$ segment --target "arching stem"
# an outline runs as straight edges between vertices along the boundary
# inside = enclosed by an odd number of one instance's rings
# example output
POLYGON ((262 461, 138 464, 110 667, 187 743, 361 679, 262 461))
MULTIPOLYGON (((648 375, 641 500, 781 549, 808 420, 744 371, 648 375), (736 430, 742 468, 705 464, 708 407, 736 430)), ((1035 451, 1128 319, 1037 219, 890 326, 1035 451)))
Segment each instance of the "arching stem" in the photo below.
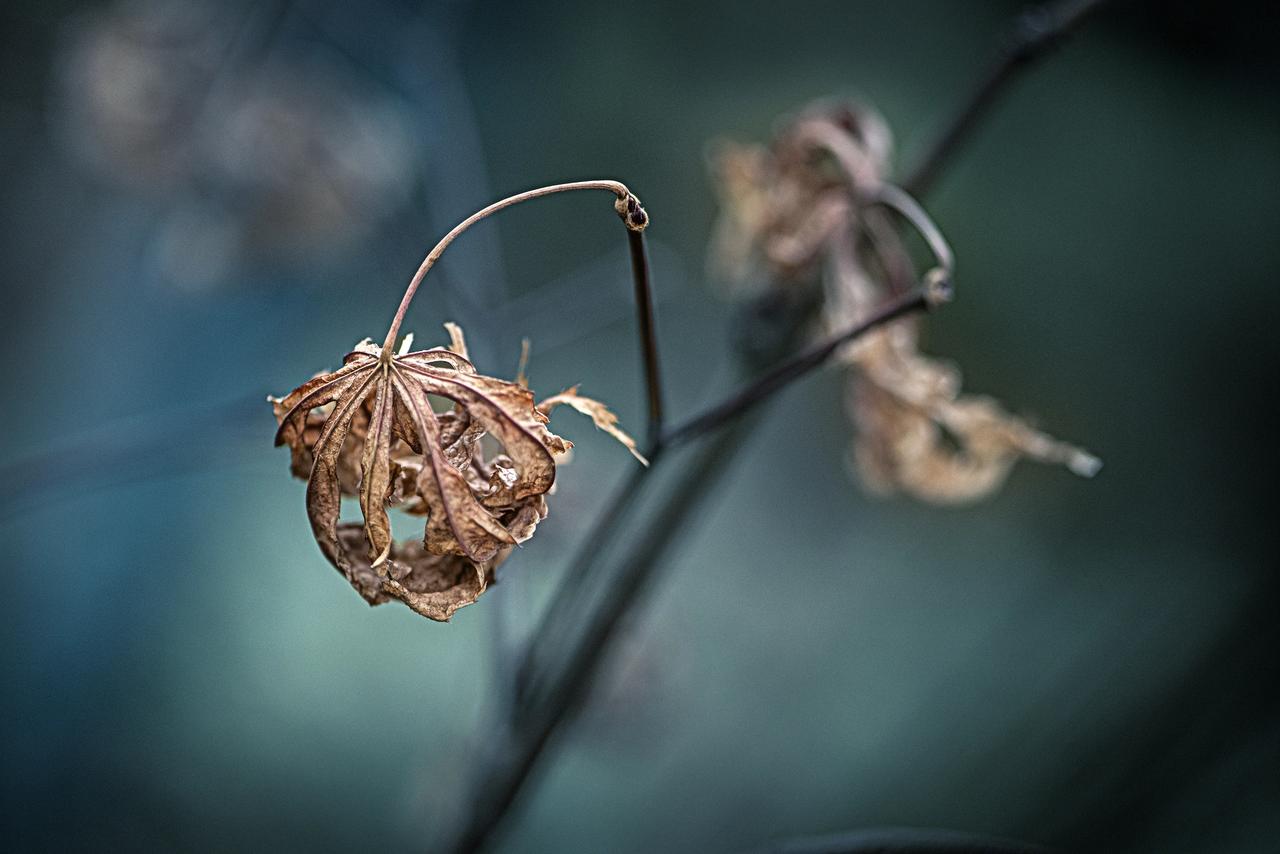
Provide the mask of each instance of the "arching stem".
POLYGON ((579 190, 607 190, 617 197, 615 208, 630 231, 640 232, 648 225, 648 218, 638 200, 624 184, 609 179, 556 184, 519 193, 496 202, 472 214, 447 233, 427 255, 411 280, 394 317, 381 352, 382 361, 389 361, 394 351, 394 344, 407 310, 418 288, 431 268, 454 240, 474 224, 501 210, 531 199, 563 192, 579 190))
POLYGON ((915 199, 901 188, 889 183, 882 183, 861 192, 863 203, 880 205, 895 211, 916 229, 934 256, 936 264, 925 276, 925 281, 935 288, 950 287, 955 267, 954 255, 948 243, 938 227, 915 199))

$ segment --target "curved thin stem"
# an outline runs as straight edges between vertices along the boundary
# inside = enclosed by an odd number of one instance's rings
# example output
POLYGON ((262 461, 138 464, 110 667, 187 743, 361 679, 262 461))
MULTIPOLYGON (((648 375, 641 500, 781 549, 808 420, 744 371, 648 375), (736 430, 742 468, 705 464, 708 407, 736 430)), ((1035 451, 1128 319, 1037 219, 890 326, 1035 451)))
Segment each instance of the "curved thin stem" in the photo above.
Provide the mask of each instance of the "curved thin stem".
MULTIPOLYGON (((593 180, 557 184, 522 192, 500 200, 474 213, 461 222, 445 235, 427 255, 410 281, 395 315, 383 346, 381 357, 385 360, 389 360, 394 350, 394 343, 408 308, 418 288, 428 272, 452 242, 474 224, 504 209, 532 199, 557 193, 580 190, 605 190, 613 193, 624 207, 634 197, 626 186, 620 182, 609 180, 593 180)), ((634 228, 630 219, 625 219, 629 228, 634 228)), ((615 208, 621 215, 623 209, 616 204, 615 208)), ((647 217, 639 227, 647 223, 647 217)))
POLYGON ((883 325, 913 312, 926 310, 949 299, 949 291, 939 283, 927 282, 923 285, 895 299, 856 325, 828 338, 789 358, 734 395, 674 428, 663 436, 662 447, 672 447, 713 431, 765 401, 791 383, 825 363, 842 346, 883 325))
POLYGON ((1016 76, 1049 53, 1077 29, 1089 15, 1105 4, 1108 0, 1058 0, 1025 10, 1017 19, 1013 36, 999 59, 965 101, 904 183, 913 194, 921 195, 929 189, 948 161, 963 145, 993 106, 1008 90, 1009 85, 1016 76))
POLYGON ((898 213, 913 226, 925 241, 936 260, 936 267, 925 276, 926 281, 950 282, 954 273, 954 255, 949 244, 934 222, 915 199, 903 189, 893 184, 883 183, 863 192, 862 198, 865 203, 882 205, 898 213))

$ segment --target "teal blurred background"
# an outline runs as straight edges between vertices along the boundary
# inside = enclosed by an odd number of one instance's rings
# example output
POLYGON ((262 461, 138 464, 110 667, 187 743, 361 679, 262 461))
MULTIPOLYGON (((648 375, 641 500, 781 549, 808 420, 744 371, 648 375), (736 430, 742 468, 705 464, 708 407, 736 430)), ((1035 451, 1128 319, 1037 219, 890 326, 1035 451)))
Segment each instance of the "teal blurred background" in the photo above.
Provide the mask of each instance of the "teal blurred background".
MULTIPOLYGON (((485 739, 493 682, 631 458, 583 421, 557 417, 556 429, 579 445, 538 536, 502 567, 501 584, 443 626, 394 605, 370 610, 319 556, 264 398, 331 366, 358 338, 381 335, 421 254, 458 219, 501 195, 553 181, 616 176, 646 202, 672 410, 689 413, 729 389, 729 308, 706 283, 704 253, 716 209, 704 153, 714 137, 764 141, 778 118, 821 96, 860 96, 886 114, 907 169, 989 63, 1019 3, 441 3, 207 4, 176 2, 6 3, 0 93, 6 426, 3 447, 3 848, 10 850, 417 850, 456 817, 485 739)), ((993 499, 961 510, 867 497, 848 477, 840 374, 823 372, 785 391, 707 511, 692 519, 583 718, 560 742, 502 838, 501 851, 735 851, 794 836, 886 825, 938 826, 1018 837, 1075 850, 1275 851, 1280 835, 1280 705, 1274 524, 1274 417, 1280 165, 1277 33, 1264 5, 1117 3, 1011 90, 925 201, 957 252, 959 299, 927 322, 926 350, 959 361, 969 390, 991 394, 1107 461, 1093 482, 1025 463, 993 499)), ((447 256, 408 316, 419 341, 444 341, 441 321, 462 322, 482 371, 512 377, 522 336, 533 338, 532 385, 546 395, 578 382, 637 430, 643 422, 624 245, 602 199, 566 197, 518 209, 469 233, 447 256)))

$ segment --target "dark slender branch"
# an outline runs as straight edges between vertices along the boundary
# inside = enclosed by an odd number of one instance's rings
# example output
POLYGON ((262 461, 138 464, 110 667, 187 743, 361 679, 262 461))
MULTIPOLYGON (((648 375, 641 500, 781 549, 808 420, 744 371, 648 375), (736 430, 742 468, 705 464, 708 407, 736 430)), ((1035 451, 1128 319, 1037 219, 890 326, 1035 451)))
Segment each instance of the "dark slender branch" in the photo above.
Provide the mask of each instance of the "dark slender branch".
POLYGON ((913 312, 928 309, 945 300, 948 292, 945 288, 925 285, 897 298, 862 322, 815 345, 785 361, 729 398, 674 428, 663 436, 663 446, 672 447, 715 430, 771 397, 787 385, 823 364, 841 347, 875 328, 913 312))
POLYGON ((800 838, 776 843, 760 850, 772 854, 1049 854, 1050 850, 1037 844, 946 829, 896 827, 867 829, 830 835, 800 838))
MULTIPOLYGON (((617 571, 603 573, 609 579, 601 598, 590 611, 564 662, 548 675, 533 665, 538 654, 574 625, 573 605, 552 608, 528 642, 525 662, 518 677, 518 693, 510 725, 513 737, 513 754, 499 759, 473 794, 475 805, 454 850, 470 852, 482 849, 510 808, 547 745, 553 732, 584 698, 624 615, 635 605, 671 545, 673 536, 714 484, 748 432, 752 419, 741 417, 790 382, 825 362, 844 344, 912 311, 922 310, 940 301, 942 290, 927 285, 889 304, 860 324, 788 360, 740 394, 668 436, 656 447, 651 472, 673 444, 722 427, 721 432, 683 472, 679 483, 670 490, 673 497, 635 539, 639 545, 617 571)), ((636 498, 646 470, 635 473, 614 500, 602 523, 609 530, 596 532, 580 550, 569 575, 581 583, 636 498)), ((552 646, 547 654, 553 657, 560 647, 552 646)))
POLYGON ((640 545, 613 575, 603 597, 590 614, 590 622, 563 665, 528 701, 519 720, 513 722, 514 753, 499 760, 472 794, 472 807, 467 823, 450 850, 461 852, 480 851, 490 844, 560 723, 583 702, 627 612, 637 603, 672 544, 672 533, 681 528, 686 516, 697 508, 727 468, 726 463, 749 433, 750 419, 742 419, 699 450, 696 459, 687 466, 672 491, 673 499, 660 510, 635 540, 640 545))
POLYGON ((527 703, 530 687, 543 660, 554 660, 554 655, 570 626, 570 617, 584 597, 592 568, 596 566, 601 553, 627 518, 630 511, 642 493, 647 474, 659 463, 659 448, 655 446, 645 452, 651 467, 634 466, 604 511, 590 528, 586 540, 579 546, 573 561, 557 586, 557 592, 531 634, 535 641, 527 644, 516 668, 514 679, 514 709, 520 709, 527 703))
POLYGON ((650 463, 649 469, 636 469, 615 496, 577 553, 531 637, 535 641, 527 646, 516 672, 516 704, 523 708, 536 690, 540 661, 554 661, 559 644, 572 625, 572 616, 584 596, 582 592, 605 544, 609 542, 639 495, 645 474, 657 464, 660 453, 727 425, 828 360, 841 346, 880 326, 916 311, 926 310, 947 298, 945 289, 925 286, 894 300, 866 320, 788 359, 738 393, 665 434, 646 453, 650 463))
POLYGON ((541 639, 537 644, 528 644, 516 667, 514 679, 513 708, 521 706, 532 674, 537 668, 537 658, 549 656, 549 645, 554 645, 561 636, 566 617, 574 611, 583 594, 591 568, 642 491, 646 475, 657 462, 660 453, 663 424, 663 399, 654 305, 644 233, 650 220, 633 196, 627 196, 619 213, 628 225, 627 232, 634 283, 635 306, 644 372, 648 419, 646 456, 651 467, 635 468, 592 529, 557 588, 558 592, 537 624, 532 637, 541 639))
POLYGON ((644 241, 644 231, 628 228, 629 247, 635 287, 635 297, 647 397, 648 420, 647 431, 649 445, 656 445, 663 427, 663 400, 653 299, 650 282, 648 261, 644 241))
POLYGON ((391 323, 383 345, 381 359, 389 364, 400 328, 415 295, 428 273, 452 243, 475 224, 503 210, 530 200, 565 192, 591 190, 606 190, 616 195, 615 211, 621 216, 629 231, 643 230, 648 221, 647 215, 629 189, 622 183, 611 180, 590 180, 555 184, 518 193, 499 200, 473 213, 453 227, 428 253, 409 282, 391 323))
MULTIPOLYGON (((702 500, 747 434, 752 418, 740 418, 789 382, 820 364, 844 344, 875 325, 923 308, 946 293, 949 282, 949 263, 930 272, 922 289, 908 293, 863 324, 780 365, 753 386, 684 425, 659 436, 652 453, 717 428, 725 427, 684 471, 671 499, 635 541, 638 547, 615 574, 605 573, 608 581, 598 605, 585 616, 586 624, 565 663, 546 677, 528 670, 523 687, 524 702, 512 708, 513 751, 485 772, 473 793, 467 821, 452 850, 477 851, 490 842, 558 727, 583 700, 623 618, 637 602, 687 515, 702 500)), ((925 189, 941 170, 946 160, 1012 78, 1014 69, 1024 66, 1062 37, 1103 0, 1073 0, 1022 16, 1022 43, 1007 54, 1003 64, 981 84, 907 186, 915 194, 925 189), (1038 30, 1031 25, 1038 15, 1045 15, 1038 30)), ((608 517, 610 535, 619 525, 646 476, 640 473, 616 498, 608 517)), ((570 573, 575 579, 583 579, 610 536, 590 540, 570 573)), ((537 648, 544 638, 540 630, 529 641, 530 648, 537 648)), ((874 199, 892 205, 911 220, 911 212, 881 197, 874 199)), ((574 618, 559 617, 549 628, 574 618)))
POLYGON ((576 611, 591 569, 638 496, 645 475, 657 465, 660 454, 668 449, 721 428, 770 398, 792 382, 824 364, 840 347, 883 325, 908 314, 933 307, 949 298, 950 291, 940 270, 932 282, 896 299, 860 323, 819 343, 784 361, 736 394, 661 436, 646 453, 651 464, 649 469, 636 469, 614 498, 577 553, 555 596, 534 631, 516 673, 516 704, 521 707, 528 699, 540 660, 554 660, 556 646, 573 624, 572 614, 576 611))
POLYGON ((1017 75, 1048 54, 1059 45, 1094 11, 1104 4, 1107 0, 1060 0, 1025 10, 1017 19, 1013 36, 998 61, 981 81, 904 183, 905 188, 913 195, 919 196, 927 192, 950 157, 956 153, 1017 75))

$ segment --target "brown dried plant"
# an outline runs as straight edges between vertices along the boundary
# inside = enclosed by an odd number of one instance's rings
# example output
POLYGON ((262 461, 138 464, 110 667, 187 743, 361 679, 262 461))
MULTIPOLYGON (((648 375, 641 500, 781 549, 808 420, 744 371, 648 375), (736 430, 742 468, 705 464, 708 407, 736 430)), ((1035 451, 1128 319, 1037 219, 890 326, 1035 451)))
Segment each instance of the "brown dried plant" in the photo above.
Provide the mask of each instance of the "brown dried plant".
POLYGON ((507 198, 465 219, 430 252, 411 281, 381 348, 366 339, 344 358, 342 367, 309 380, 282 398, 269 398, 278 423, 276 443, 290 446, 292 473, 307 480, 306 506, 314 536, 323 554, 371 605, 397 599, 429 619, 447 621, 458 608, 474 602, 493 579, 494 570, 516 544, 527 540, 547 513, 546 496, 555 482, 557 460, 573 446, 546 428, 549 411, 562 403, 589 415, 642 461, 633 441, 616 426, 616 417, 603 405, 570 389, 535 406, 534 394, 523 384, 480 374, 470 360, 461 328, 449 323, 450 347, 412 351, 412 335, 406 336, 398 352, 392 350, 407 308, 428 270, 459 233, 486 216, 524 200, 567 190, 604 188, 617 196, 616 210, 630 229, 642 230, 649 220, 633 194, 616 182, 596 181, 556 185, 507 198), (423 541, 402 543, 393 538, 388 509, 427 516, 423 541), (342 496, 358 497, 364 524, 340 523, 342 496))
MULTIPOLYGON (((876 112, 860 106, 819 103, 784 125, 768 147, 721 143, 713 160, 723 209, 710 256, 716 272, 738 292, 752 285, 796 290, 822 282, 822 334, 857 324, 916 279, 912 262, 888 218, 886 208, 904 216, 918 228, 948 276, 952 263, 949 248, 927 216, 906 193, 886 181, 893 141, 886 125, 876 112)), ((984 498, 1000 486, 1019 457, 1063 464, 1078 475, 1091 476, 1101 465, 1093 455, 1039 432, 989 398, 961 395, 959 371, 953 366, 920 353, 918 322, 907 318, 859 339, 838 354, 848 371, 847 409, 856 431, 850 459, 863 484, 876 493, 901 491, 932 502, 953 503, 984 498)))

